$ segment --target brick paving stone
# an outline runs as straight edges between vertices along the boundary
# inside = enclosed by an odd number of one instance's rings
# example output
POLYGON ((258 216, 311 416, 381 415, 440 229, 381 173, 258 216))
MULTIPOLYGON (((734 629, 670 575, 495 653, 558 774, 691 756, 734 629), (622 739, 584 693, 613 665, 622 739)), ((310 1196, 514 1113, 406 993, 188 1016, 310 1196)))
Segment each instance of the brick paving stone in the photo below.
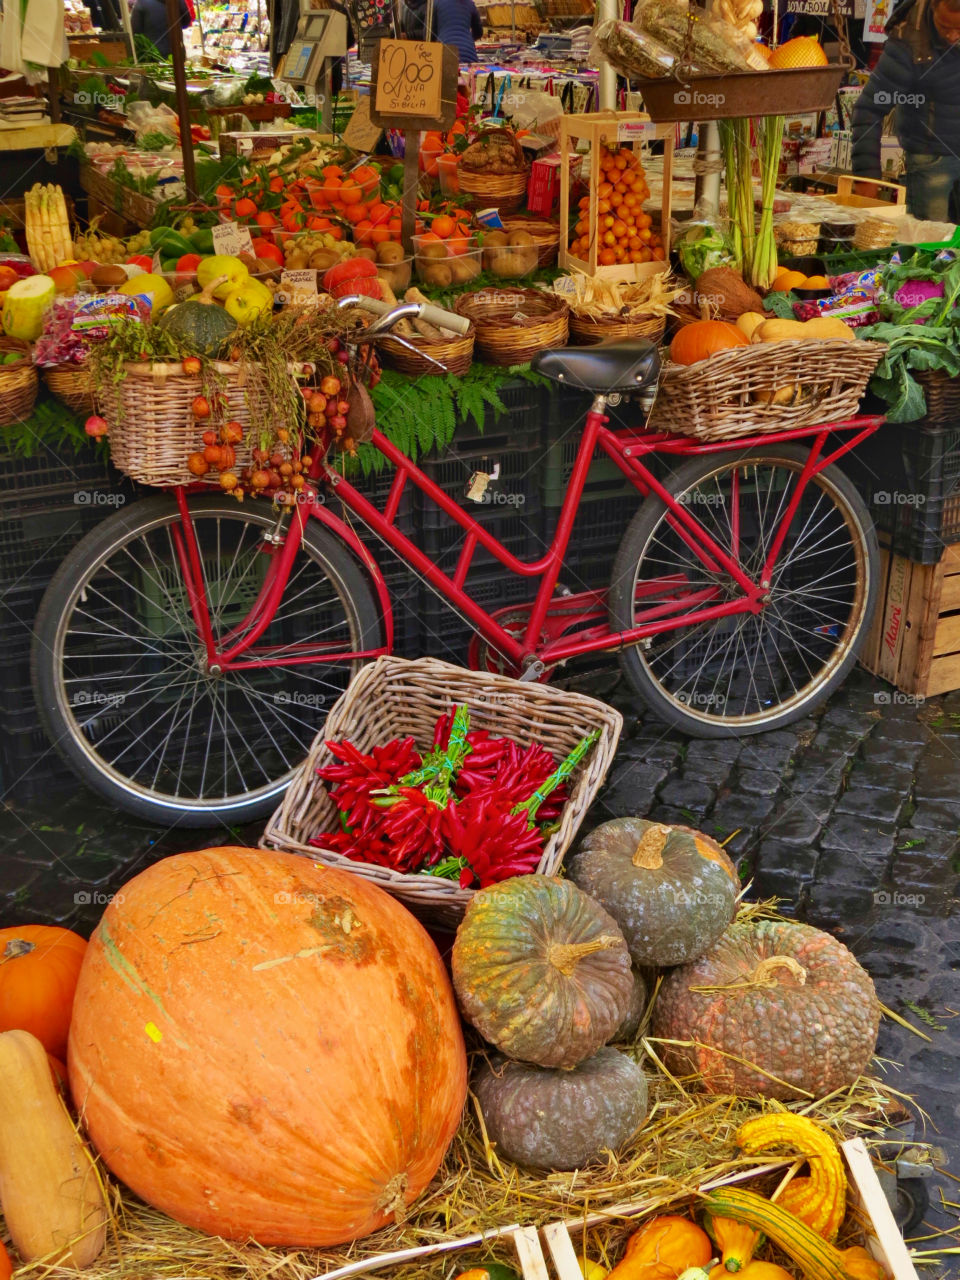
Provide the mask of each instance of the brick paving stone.
POLYGON ((924 726, 909 719, 896 719, 884 717, 879 722, 871 733, 871 740, 878 739, 886 739, 904 744, 925 744, 931 736, 930 730, 924 726))
POLYGON ((646 816, 651 821, 668 825, 690 825, 690 814, 672 805, 656 804, 646 816))
POLYGON ((709 833, 722 840, 739 829, 742 835, 726 846, 729 852, 740 854, 748 841, 747 837, 752 837, 772 812, 773 804, 771 798, 763 796, 737 795, 731 793, 723 796, 714 807, 709 819, 709 833))
POLYGON ((915 794, 918 801, 931 800, 945 807, 949 806, 960 811, 960 760, 953 762, 952 774, 946 770, 933 771, 921 760, 917 768, 915 794))
POLYGON ((7 899, 22 899, 41 875, 41 869, 32 865, 10 858, 0 859, 0 898, 7 899))
POLYGON ((739 769, 737 779, 737 785, 740 790, 749 794, 768 796, 775 795, 781 785, 781 778, 779 773, 771 770, 747 769, 739 769))
POLYGON ((825 768, 821 763, 810 769, 803 763, 795 769, 785 781, 784 786, 793 795, 798 797, 807 793, 829 795, 835 797, 840 791, 843 785, 845 774, 845 761, 837 763, 836 767, 825 768))
POLYGON ((792 782, 787 782, 784 786, 778 802, 778 809, 783 812, 796 809, 808 814, 823 824, 834 810, 836 796, 839 786, 833 788, 828 792, 810 791, 808 790, 797 792, 792 789, 792 782))
POLYGON ((787 869, 776 871, 758 870, 755 875, 754 884, 756 892, 764 897, 773 896, 781 900, 778 907, 782 914, 793 915, 802 906, 807 887, 809 882, 787 869))
POLYGON ((754 861, 758 874, 789 872, 804 882, 812 881, 816 872, 819 853, 814 844, 799 846, 787 843, 769 836, 762 841, 756 850, 754 861))
POLYGON ((681 810, 685 809, 701 816, 713 804, 715 797, 715 788, 687 777, 670 779, 659 791, 659 803, 673 806, 681 810))
POLYGON ((802 803, 796 803, 778 813, 765 828, 765 835, 773 838, 786 845, 798 846, 812 844, 817 838, 821 830, 822 822, 816 815, 803 807, 802 803))
POLYGON ((858 815, 838 813, 826 825, 820 840, 820 849, 847 855, 859 864, 867 862, 873 867, 882 862, 886 864, 894 853, 896 838, 895 829, 891 826, 883 826, 865 817, 858 815))
POLYGON ((890 764, 897 767, 908 767, 912 769, 925 748, 925 741, 904 742, 894 738, 878 737, 872 734, 862 745, 860 750, 864 760, 877 764, 890 764))
POLYGON ((906 792, 899 794, 894 790, 882 790, 848 787, 840 797, 836 805, 836 812, 863 815, 874 819, 880 823, 896 823, 908 797, 906 792))
POLYGON ((617 758, 639 759, 649 763, 664 764, 671 767, 680 755, 682 743, 666 734, 660 738, 645 736, 628 739, 618 747, 617 758))
POLYGON ((909 793, 913 783, 914 771, 912 766, 880 762, 868 759, 856 759, 847 779, 849 789, 855 787, 877 790, 885 790, 892 789, 905 795, 909 793))
POLYGON ((683 764, 682 777, 699 783, 703 783, 716 788, 725 782, 731 774, 735 766, 732 761, 721 759, 704 759, 691 762, 688 757, 683 764))
POLYGON ((814 882, 807 892, 805 918, 816 925, 830 929, 846 920, 866 913, 873 904, 873 887, 868 885, 841 884, 832 879, 825 882, 814 882))
POLYGON ((744 743, 738 760, 739 767, 754 769, 771 769, 782 773, 793 756, 803 750, 794 738, 791 745, 768 744, 763 737, 755 737, 744 743))
POLYGON ((850 757, 856 754, 863 737, 832 727, 826 727, 819 730, 811 742, 811 749, 820 752, 837 757, 850 757))
POLYGON ((847 731, 862 737, 869 733, 877 722, 878 718, 874 710, 867 710, 848 706, 844 704, 838 704, 830 707, 821 719, 821 725, 833 727, 847 731))
POLYGON ((667 777, 669 771, 666 765, 628 759, 613 769, 606 787, 598 801, 607 814, 613 817, 642 815, 648 810, 653 800, 656 789, 667 777))
POLYGON ((911 825, 915 828, 939 832, 944 831, 956 833, 960 825, 960 810, 953 806, 949 806, 941 802, 925 801, 919 801, 910 819, 911 825))
POLYGON ((685 755, 685 763, 689 766, 708 761, 724 761, 730 764, 736 761, 741 751, 743 743, 735 739, 697 739, 690 742, 685 755))

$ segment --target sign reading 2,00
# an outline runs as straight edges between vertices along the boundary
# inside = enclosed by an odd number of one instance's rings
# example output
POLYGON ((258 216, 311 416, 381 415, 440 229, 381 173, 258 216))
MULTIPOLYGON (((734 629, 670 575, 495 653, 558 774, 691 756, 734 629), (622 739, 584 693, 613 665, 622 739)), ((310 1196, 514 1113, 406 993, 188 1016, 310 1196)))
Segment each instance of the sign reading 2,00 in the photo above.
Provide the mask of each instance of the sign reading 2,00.
POLYGON ((379 44, 379 71, 376 90, 376 109, 378 113, 430 117, 438 116, 441 108, 442 44, 384 39, 379 44))

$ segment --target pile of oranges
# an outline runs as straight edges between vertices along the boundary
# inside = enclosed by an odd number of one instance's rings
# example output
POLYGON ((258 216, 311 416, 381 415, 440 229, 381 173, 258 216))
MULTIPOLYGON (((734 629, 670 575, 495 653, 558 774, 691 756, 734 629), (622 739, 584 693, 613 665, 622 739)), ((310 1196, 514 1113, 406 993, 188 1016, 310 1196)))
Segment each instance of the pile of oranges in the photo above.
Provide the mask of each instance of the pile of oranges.
POLYGON ((600 146, 598 171, 592 180, 597 182, 597 227, 590 227, 590 196, 585 196, 578 202, 579 216, 569 248, 570 253, 582 260, 589 260, 592 240, 597 239, 597 261, 601 266, 628 263, 643 263, 666 258, 660 237, 652 229, 652 217, 642 209, 650 194, 637 153, 625 147, 615 150, 600 146))

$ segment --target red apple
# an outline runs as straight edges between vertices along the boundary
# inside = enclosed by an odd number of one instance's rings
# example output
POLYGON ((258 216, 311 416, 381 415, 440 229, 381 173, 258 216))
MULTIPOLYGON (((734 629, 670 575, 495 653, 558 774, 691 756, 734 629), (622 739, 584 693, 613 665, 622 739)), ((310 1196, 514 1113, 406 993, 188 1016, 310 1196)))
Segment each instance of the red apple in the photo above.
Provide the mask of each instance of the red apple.
POLYGON ((100 264, 91 260, 83 260, 76 264, 82 269, 87 278, 91 278, 94 272, 100 264))
POLYGON ((46 273, 53 280, 58 294, 70 295, 76 292, 80 283, 86 280, 86 272, 79 263, 70 263, 57 266, 46 273))

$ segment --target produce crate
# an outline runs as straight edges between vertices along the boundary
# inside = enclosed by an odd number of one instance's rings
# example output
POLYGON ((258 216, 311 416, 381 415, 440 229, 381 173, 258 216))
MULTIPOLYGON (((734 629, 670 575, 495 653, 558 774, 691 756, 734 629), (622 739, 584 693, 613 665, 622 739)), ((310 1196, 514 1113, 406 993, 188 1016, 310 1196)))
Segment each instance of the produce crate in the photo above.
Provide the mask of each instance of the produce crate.
POLYGON ((915 423, 885 424, 850 455, 844 466, 868 504, 877 529, 890 537, 893 551, 923 565, 934 565, 939 561, 945 545, 960 541, 960 419, 955 425, 938 426, 925 419, 915 423))
MULTIPOLYGON (((47 583, 65 556, 80 539, 104 518, 118 509, 116 505, 95 503, 94 494, 106 495, 106 485, 101 490, 79 489, 72 486, 46 492, 36 504, 23 500, 34 497, 29 491, 16 500, 0 499, 0 589, 28 578, 33 583, 47 583)), ((111 492, 109 496, 126 497, 111 492)))
MULTIPOLYGON (((643 496, 631 486, 630 491, 619 497, 602 497, 582 501, 574 523, 571 538, 564 560, 565 573, 561 572, 561 582, 575 591, 590 586, 602 585, 609 581, 609 570, 630 521, 643 502, 643 496), (606 574, 597 581, 595 577, 605 562, 606 574), (588 581, 585 570, 589 565, 595 581, 588 581)), ((560 506, 545 508, 543 541, 548 546, 555 534, 559 519, 560 506)))
POLYGON ((801 270, 808 275, 825 275, 831 277, 868 270, 878 265, 889 261, 895 249, 903 246, 894 246, 881 250, 851 250, 843 252, 821 254, 811 257, 785 257, 779 260, 781 266, 794 270, 801 270))
POLYGON ((81 164, 79 171, 80 185, 89 196, 136 227, 148 227, 152 225, 159 203, 156 199, 121 186, 89 164, 81 164))
POLYGON ((316 770, 332 760, 326 740, 348 738, 363 752, 396 736, 413 735, 421 749, 431 743, 436 719, 457 705, 468 705, 472 727, 512 739, 523 747, 537 741, 561 760, 588 733, 598 729, 601 736, 568 781, 569 793, 556 831, 547 841, 537 871, 542 874, 556 873, 611 765, 623 722, 621 714, 598 700, 547 686, 465 669, 431 659, 409 662, 396 657, 383 657, 363 668, 332 709, 310 752, 264 832, 262 846, 302 853, 327 865, 339 867, 377 884, 431 924, 455 927, 475 893, 438 876, 398 873, 389 868, 363 864, 308 844, 310 837, 341 828, 336 809, 316 770))
MULTIPOLYGON (((421 629, 421 654, 452 662, 466 663, 470 644, 476 633, 472 625, 456 612, 448 601, 423 582, 418 609, 421 629)), ((472 600, 489 612, 513 604, 523 605, 533 599, 539 584, 537 579, 508 575, 500 565, 490 569, 477 571, 469 575, 465 589, 472 600)))
POLYGON ((560 239, 558 263, 562 270, 579 270, 589 275, 619 281, 636 281, 669 271, 672 170, 675 128, 672 124, 654 124, 645 113, 600 112, 591 114, 565 115, 560 121, 560 239), (599 155, 602 144, 612 147, 629 146, 638 152, 643 142, 664 139, 661 222, 659 230, 665 254, 664 261, 603 265, 598 262, 598 201, 599 155), (575 256, 569 250, 572 226, 578 221, 577 210, 571 211, 571 163, 581 140, 587 140, 591 150, 589 185, 590 206, 588 216, 593 231, 588 261, 575 256))
POLYGON ((960 688, 960 542, 945 547, 937 564, 920 565, 893 550, 888 536, 881 536, 880 599, 859 660, 868 670, 895 685, 902 692, 921 699, 960 688))

